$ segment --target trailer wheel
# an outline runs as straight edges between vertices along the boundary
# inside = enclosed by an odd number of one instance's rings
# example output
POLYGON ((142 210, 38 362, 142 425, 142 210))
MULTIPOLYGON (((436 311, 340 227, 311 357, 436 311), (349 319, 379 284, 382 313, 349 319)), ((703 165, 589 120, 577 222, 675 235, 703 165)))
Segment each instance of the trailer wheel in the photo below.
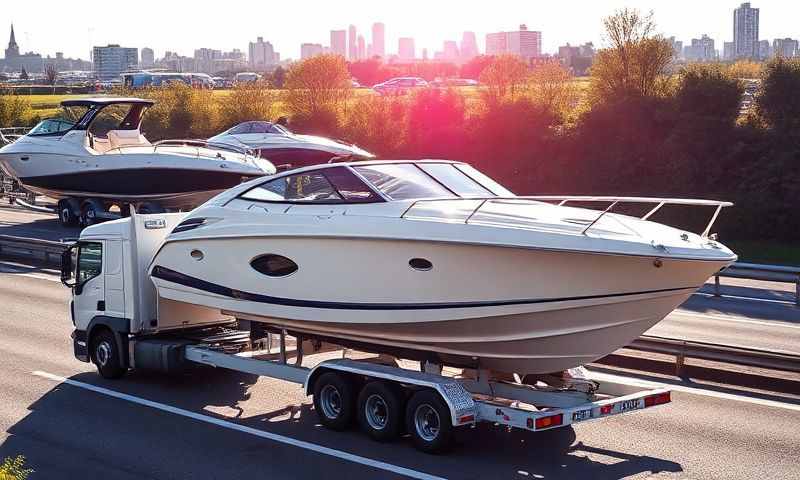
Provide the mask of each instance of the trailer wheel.
POLYGON ((406 427, 416 448, 426 453, 438 453, 444 451, 450 446, 453 436, 453 427, 449 408, 443 401, 438 393, 432 390, 426 389, 415 393, 408 402, 406 409, 406 427))
POLYGON ((379 441, 387 441, 395 439, 399 435, 403 425, 403 410, 402 393, 393 385, 379 381, 374 381, 367 384, 361 391, 358 397, 358 421, 363 431, 373 439, 379 441))
POLYGON ((72 227, 78 224, 78 213, 72 202, 63 198, 57 203, 59 218, 59 223, 64 227, 72 227))
POLYGON ((142 202, 138 207, 137 213, 144 214, 157 214, 164 213, 165 209, 157 203, 153 202, 142 202))
POLYGON ((100 222, 99 214, 105 211, 104 206, 99 201, 90 199, 83 202, 81 209, 80 222, 82 226, 87 227, 96 224, 100 222))
POLYGON ((126 373, 126 369, 122 365, 120 352, 114 335, 108 330, 104 328, 93 335, 90 343, 91 347, 91 357, 92 361, 96 366, 101 376, 107 379, 116 379, 121 377, 126 373))
POLYGON ((317 379, 314 385, 314 395, 313 400, 315 409, 323 426, 330 429, 339 431, 347 428, 352 422, 355 412, 355 394, 353 386, 347 378, 336 372, 326 372, 317 379))

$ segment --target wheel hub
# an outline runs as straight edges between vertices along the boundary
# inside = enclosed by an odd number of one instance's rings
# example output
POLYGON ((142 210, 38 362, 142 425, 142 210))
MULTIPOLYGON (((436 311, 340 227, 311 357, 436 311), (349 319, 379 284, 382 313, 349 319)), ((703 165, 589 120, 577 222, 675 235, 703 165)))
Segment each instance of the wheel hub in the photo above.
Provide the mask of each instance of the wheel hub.
POLYGON ((102 341, 104 342, 99 343, 96 350, 96 357, 98 362, 101 366, 105 366, 108 362, 111 357, 112 347, 107 341, 102 341))
POLYGON ((383 398, 376 394, 372 394, 367 400, 365 406, 365 411, 366 419, 371 428, 377 430, 381 430, 386 427, 388 419, 388 408, 383 398))
POLYGON ((335 386, 328 384, 323 387, 320 393, 320 404, 324 414, 327 418, 334 419, 340 415, 342 410, 342 401, 341 394, 335 386))
POLYGON ((422 404, 416 408, 414 416, 414 422, 416 431, 419 436, 426 441, 430 442, 434 440, 438 437, 440 428, 440 418, 438 413, 430 404, 422 404))

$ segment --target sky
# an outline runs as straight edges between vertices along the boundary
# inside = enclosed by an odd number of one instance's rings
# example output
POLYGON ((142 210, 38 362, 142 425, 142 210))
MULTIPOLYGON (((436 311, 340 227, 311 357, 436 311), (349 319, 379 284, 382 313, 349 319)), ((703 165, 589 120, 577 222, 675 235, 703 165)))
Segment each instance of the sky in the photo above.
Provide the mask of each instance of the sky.
MULTIPOLYGON (((385 23, 387 53, 397 52, 397 37, 412 36, 416 39, 417 56, 427 47, 430 57, 448 39, 459 40, 464 30, 476 31, 480 50, 484 49, 484 35, 489 32, 515 30, 523 23, 531 30, 542 31, 543 52, 554 53, 559 45, 591 42, 603 46, 602 18, 625 6, 654 12, 658 30, 666 36, 675 36, 686 43, 704 33, 715 39, 717 48, 722 50, 722 41, 732 41, 732 11, 742 2, 722 0, 480 0, 313 0, 255 1, 235 0, 213 1, 138 0, 134 2, 80 2, 80 9, 74 2, 39 0, 28 4, 23 2, 0 13, 0 51, 6 47, 10 23, 14 22, 18 44, 23 52, 33 51, 50 56, 61 50, 68 57, 88 58, 92 45, 120 44, 129 47, 152 47, 159 58, 168 50, 192 57, 195 48, 205 47, 228 51, 236 47, 246 52, 248 44, 259 36, 272 43, 282 58, 298 58, 302 42, 329 44, 329 31, 355 25, 369 43, 372 22, 385 23), (88 8, 93 3, 102 7, 88 8)), ((760 9, 760 39, 800 38, 800 0, 758 0, 750 3, 760 9)))

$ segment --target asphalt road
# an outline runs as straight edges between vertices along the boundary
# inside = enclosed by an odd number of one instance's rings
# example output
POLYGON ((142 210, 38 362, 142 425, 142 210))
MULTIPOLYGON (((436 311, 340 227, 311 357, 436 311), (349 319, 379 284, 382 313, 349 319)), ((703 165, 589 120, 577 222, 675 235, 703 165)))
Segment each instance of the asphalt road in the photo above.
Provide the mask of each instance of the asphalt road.
MULTIPOLYGON (((335 434, 318 426, 308 398, 294 384, 222 370, 199 368, 180 376, 135 372, 118 381, 101 380, 90 365, 79 362, 72 356, 66 305, 69 293, 52 274, 3 263, 0 267, 0 365, 0 458, 24 454, 35 479, 64 478, 166 479, 173 478, 326 478, 472 478, 657 478, 784 479, 799 478, 800 401, 789 398, 754 396, 731 389, 679 389, 668 406, 536 434, 486 427, 462 432, 455 448, 446 456, 421 455, 404 440, 388 444, 376 444, 355 431, 335 434)), ((750 326, 733 319, 714 329, 749 331, 750 326)), ((702 324, 708 319, 688 316, 675 323, 702 324)), ((766 343, 775 344, 792 330, 782 330, 766 343)), ((760 326, 772 335, 773 325, 760 326)), ((782 329, 793 323, 779 320, 782 329)))

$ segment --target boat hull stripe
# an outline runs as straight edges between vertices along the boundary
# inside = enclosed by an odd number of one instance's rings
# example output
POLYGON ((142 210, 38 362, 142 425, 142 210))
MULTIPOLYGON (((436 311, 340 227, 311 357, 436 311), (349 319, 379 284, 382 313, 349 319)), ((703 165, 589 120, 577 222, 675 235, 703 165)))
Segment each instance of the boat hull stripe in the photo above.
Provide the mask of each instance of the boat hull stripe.
POLYGON ((152 271, 152 276, 159 279, 215 294, 232 298, 260 303, 307 308, 348 310, 427 310, 489 307, 534 304, 599 299, 682 291, 688 289, 697 290, 698 286, 690 286, 642 291, 554 298, 524 299, 466 302, 428 303, 360 303, 307 300, 278 297, 255 293, 241 291, 193 277, 184 274, 161 266, 155 266, 152 271))

